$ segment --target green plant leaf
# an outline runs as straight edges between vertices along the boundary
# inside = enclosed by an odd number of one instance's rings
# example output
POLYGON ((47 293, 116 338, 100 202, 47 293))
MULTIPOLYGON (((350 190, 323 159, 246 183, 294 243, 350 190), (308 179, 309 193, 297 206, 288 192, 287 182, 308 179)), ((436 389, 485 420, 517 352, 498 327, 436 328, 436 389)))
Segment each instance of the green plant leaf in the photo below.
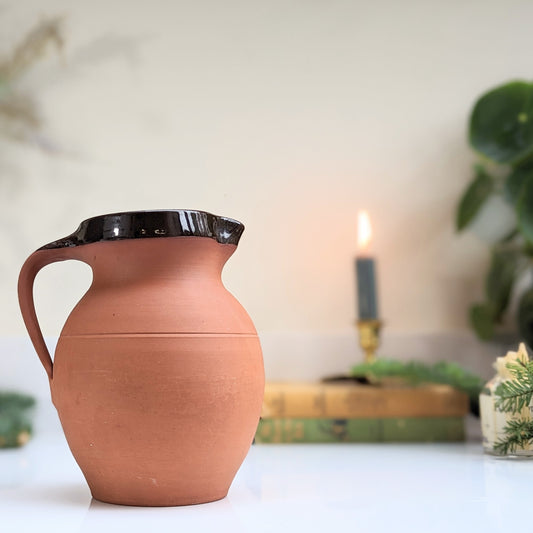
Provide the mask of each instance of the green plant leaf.
POLYGON ((518 225, 520 231, 527 241, 533 244, 533 179, 527 180, 522 189, 520 197, 517 205, 518 225))
POLYGON ((486 293, 492 309, 494 320, 498 321, 508 305, 511 292, 516 276, 519 258, 519 254, 515 251, 495 250, 492 253, 491 263, 486 280, 486 293))
POLYGON ((528 165, 529 166, 521 166, 516 168, 510 173, 505 182, 503 190, 504 198, 512 204, 516 206, 520 200, 524 187, 529 181, 533 180, 533 167, 528 165))
POLYGON ((456 219, 456 229, 459 231, 463 230, 475 217, 485 202, 494 190, 494 181, 482 166, 476 166, 476 175, 465 191, 460 201, 457 212, 456 219))
POLYGON ((469 137, 470 143, 475 150, 492 160, 505 164, 516 164, 529 158, 533 153, 533 84, 525 81, 513 81, 489 91, 481 96, 477 101, 471 113, 469 129, 469 137))
POLYGON ((482 303, 484 304, 474 304, 470 309, 470 321, 473 328, 479 338, 483 340, 489 340, 494 337, 495 313, 491 304, 482 303))
POLYGON ((533 347, 533 288, 530 288, 521 296, 518 307, 518 324, 520 333, 523 338, 529 347, 533 347))

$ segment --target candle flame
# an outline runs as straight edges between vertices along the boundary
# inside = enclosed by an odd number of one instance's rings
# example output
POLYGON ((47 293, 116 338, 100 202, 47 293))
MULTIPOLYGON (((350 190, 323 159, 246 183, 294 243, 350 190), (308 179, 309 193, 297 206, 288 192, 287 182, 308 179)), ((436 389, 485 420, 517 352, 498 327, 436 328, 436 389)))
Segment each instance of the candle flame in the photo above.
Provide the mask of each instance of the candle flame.
POLYGON ((367 211, 363 210, 358 212, 358 236, 357 243, 360 250, 364 250, 368 248, 372 237, 372 229, 369 216, 367 211))

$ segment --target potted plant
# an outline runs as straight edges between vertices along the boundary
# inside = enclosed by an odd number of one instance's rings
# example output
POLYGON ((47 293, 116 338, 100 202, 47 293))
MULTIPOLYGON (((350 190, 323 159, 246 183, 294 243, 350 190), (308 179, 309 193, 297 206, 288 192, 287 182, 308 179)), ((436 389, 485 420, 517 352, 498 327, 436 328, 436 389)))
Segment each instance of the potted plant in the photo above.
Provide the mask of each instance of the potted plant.
MULTIPOLYGON (((509 205, 513 214, 511 225, 505 235, 499 237, 491 246, 491 261, 485 280, 485 300, 472 305, 470 309, 470 322, 478 337, 487 340, 493 338, 509 306, 510 298, 517 281, 531 265, 533 260, 533 83, 526 81, 513 81, 487 91, 475 102, 469 121, 469 143, 479 156, 479 160, 474 167, 474 176, 461 197, 456 214, 456 230, 461 231, 470 226, 491 198, 499 197, 509 205)), ((533 348, 533 284, 518 294, 517 329, 529 346, 533 348)))

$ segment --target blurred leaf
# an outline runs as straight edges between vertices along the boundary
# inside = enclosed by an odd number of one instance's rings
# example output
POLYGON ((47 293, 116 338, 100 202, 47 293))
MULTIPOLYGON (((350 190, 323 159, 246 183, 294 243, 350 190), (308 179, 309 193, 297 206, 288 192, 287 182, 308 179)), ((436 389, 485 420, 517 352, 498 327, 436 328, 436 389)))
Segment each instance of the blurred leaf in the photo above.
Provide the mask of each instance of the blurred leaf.
POLYGON ((509 233, 499 240, 499 243, 503 244, 508 243, 510 243, 518 234, 519 233, 517 228, 513 228, 509 233))
POLYGON ((523 294, 519 302, 518 311, 518 324, 520 333, 523 338, 530 348, 533 347, 533 288, 531 288, 523 294))
POLYGON ((473 148, 490 159, 503 164, 516 164, 529 158, 533 153, 533 84, 523 81, 514 81, 498 87, 486 93, 479 98, 474 107, 470 118, 469 139, 473 148))
POLYGON ((523 247, 522 250, 523 254, 527 257, 529 258, 533 258, 533 243, 526 242, 523 247))
POLYGON ((0 412, 6 410, 14 409, 19 410, 27 409, 33 407, 35 404, 35 400, 33 397, 26 394, 11 392, 0 392, 0 412))
POLYGON ((29 439, 32 433, 32 425, 29 414, 30 408, 34 406, 35 402, 34 398, 25 394, 21 394, 12 392, 0 392, 0 448, 13 447, 22 445, 29 439))
POLYGON ((527 181, 523 186, 517 208, 518 218, 518 226, 523 236, 531 243, 533 243, 533 179, 527 181))
POLYGON ((470 184, 461 198, 457 212, 456 221, 456 229, 459 231, 463 230, 475 217, 485 202, 491 194, 494 188, 494 182, 490 175, 485 170, 481 165, 476 166, 476 176, 470 184))
POLYGON ((473 328, 479 338, 483 340, 490 340, 494 335, 495 315, 494 310, 490 304, 474 304, 470 310, 470 321, 473 328))
POLYGON ((519 252, 511 251, 501 251, 495 250, 492 254, 491 263, 486 280, 486 294, 491 306, 494 320, 498 321, 508 305, 513 284, 516 276, 519 259, 519 252))
POLYGON ((528 165, 529 166, 522 166, 515 168, 507 178, 504 184, 504 197, 512 204, 516 206, 520 200, 521 194, 526 183, 533 179, 533 167, 528 165))

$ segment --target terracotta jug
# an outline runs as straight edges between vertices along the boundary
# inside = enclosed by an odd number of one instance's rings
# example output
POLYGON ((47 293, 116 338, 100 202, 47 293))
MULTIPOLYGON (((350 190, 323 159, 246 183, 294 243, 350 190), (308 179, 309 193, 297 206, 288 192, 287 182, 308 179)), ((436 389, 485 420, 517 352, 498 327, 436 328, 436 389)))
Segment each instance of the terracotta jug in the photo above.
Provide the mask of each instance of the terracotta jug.
POLYGON ((253 323, 242 306, 222 285, 221 269, 236 248, 244 226, 237 221, 200 211, 174 210, 109 214, 85 220, 72 235, 39 248, 26 260, 19 277, 19 302, 29 335, 49 377, 52 400, 58 412, 68 444, 87 481, 94 498, 106 502, 130 505, 167 506, 201 503, 223 498, 251 445, 260 415, 264 385, 264 372, 260 344, 253 323), (93 271, 93 282, 64 325, 52 362, 39 327, 33 303, 33 282, 38 271, 47 264, 72 258, 89 264, 93 271))

